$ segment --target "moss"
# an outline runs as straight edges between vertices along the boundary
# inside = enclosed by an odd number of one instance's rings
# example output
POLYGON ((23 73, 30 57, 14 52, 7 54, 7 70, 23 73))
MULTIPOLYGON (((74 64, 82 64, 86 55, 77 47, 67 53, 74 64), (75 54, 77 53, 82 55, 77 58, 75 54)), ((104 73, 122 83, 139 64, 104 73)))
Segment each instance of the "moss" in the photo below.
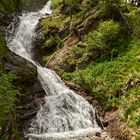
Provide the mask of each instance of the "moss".
POLYGON ((43 19, 41 22, 42 27, 43 25, 43 30, 44 34, 46 34, 52 32, 52 30, 57 30, 55 31, 59 30, 64 27, 64 26, 69 20, 69 18, 65 18, 67 17, 61 15, 61 14, 58 13, 58 14, 51 16, 47 17, 49 18, 43 19))
POLYGON ((53 9, 57 9, 61 6, 62 0, 52 0, 52 7, 53 9))

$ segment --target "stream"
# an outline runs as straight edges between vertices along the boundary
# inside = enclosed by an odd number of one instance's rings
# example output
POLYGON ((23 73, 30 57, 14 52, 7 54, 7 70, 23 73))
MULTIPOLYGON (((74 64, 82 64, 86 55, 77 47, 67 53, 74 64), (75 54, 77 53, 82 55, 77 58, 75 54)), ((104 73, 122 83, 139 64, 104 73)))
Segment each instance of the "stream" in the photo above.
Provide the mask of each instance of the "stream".
MULTIPOLYGON (((30 124, 29 133, 24 136, 31 140, 80 140, 84 139, 89 135, 94 135, 98 132, 101 133, 101 128, 97 124, 95 117, 95 111, 93 107, 82 97, 78 95, 73 91, 68 88, 61 79, 55 72, 50 69, 45 68, 33 60, 32 44, 33 38, 35 34, 34 32, 35 28, 38 23, 39 19, 43 17, 47 17, 46 14, 51 14, 52 12, 50 8, 51 4, 51 1, 48 1, 46 5, 42 9, 37 12, 23 13, 19 18, 19 25, 15 30, 13 35, 7 37, 7 45, 11 51, 15 52, 15 53, 33 63, 37 68, 38 74, 38 78, 43 88, 46 93, 45 99, 45 103, 40 109, 37 114, 35 121, 30 124)), ((11 24, 10 26, 12 26, 12 22, 11 24)))

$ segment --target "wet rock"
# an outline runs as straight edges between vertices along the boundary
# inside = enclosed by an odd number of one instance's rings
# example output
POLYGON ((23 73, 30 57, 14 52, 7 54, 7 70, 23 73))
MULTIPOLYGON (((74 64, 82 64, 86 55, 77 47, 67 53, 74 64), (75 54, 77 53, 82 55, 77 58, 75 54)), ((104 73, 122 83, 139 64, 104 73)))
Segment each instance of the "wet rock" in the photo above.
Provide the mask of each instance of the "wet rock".
POLYGON ((23 58, 22 58, 16 54, 12 52, 9 49, 8 51, 4 58, 5 62, 5 67, 6 71, 10 72, 14 72, 16 73, 18 78, 18 82, 21 84, 28 85, 32 85, 36 79, 37 77, 37 70, 36 66, 35 66, 30 62, 27 60, 23 58))
POLYGON ((20 106, 20 109, 17 109, 17 114, 19 121, 20 124, 18 126, 22 133, 23 132, 28 132, 28 128, 30 127, 30 123, 31 123, 33 119, 35 119, 37 113, 40 108, 41 105, 44 104, 44 99, 45 93, 39 81, 36 79, 33 84, 29 86, 24 89, 24 92, 21 97, 21 101, 19 105, 16 107, 20 106))
POLYGON ((31 111, 33 112, 30 111, 28 112, 22 116, 20 116, 22 120, 27 120, 27 121, 32 117, 36 115, 36 111, 31 111))
POLYGON ((98 132, 95 134, 97 137, 101 137, 101 134, 102 133, 98 132))

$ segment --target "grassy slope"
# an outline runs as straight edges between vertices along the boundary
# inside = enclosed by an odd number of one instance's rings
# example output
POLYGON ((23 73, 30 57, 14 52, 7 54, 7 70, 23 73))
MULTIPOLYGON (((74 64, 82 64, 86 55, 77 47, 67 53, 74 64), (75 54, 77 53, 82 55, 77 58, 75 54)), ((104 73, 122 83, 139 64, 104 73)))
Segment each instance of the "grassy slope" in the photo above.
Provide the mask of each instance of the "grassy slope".
MULTIPOLYGON (((139 139, 140 130, 139 132, 140 120, 140 84, 140 45, 139 41, 140 37, 140 32, 139 28, 140 20, 138 12, 140 9, 136 7, 122 4, 120 9, 123 11, 123 15, 127 21, 121 19, 121 21, 119 17, 116 9, 111 12, 106 12, 113 9, 108 2, 103 4, 101 0, 101 6, 103 7, 102 12, 97 19, 98 25, 97 29, 91 29, 89 33, 83 36, 82 36, 81 40, 67 57, 67 62, 76 65, 76 68, 74 72, 64 72, 62 76, 64 80, 71 81, 75 83, 80 85, 89 91, 103 106, 107 110, 111 110, 114 108, 119 110, 121 119, 127 123, 128 129, 139 139), (80 64, 88 62, 87 60, 91 62, 81 69, 80 64), (99 58, 93 59, 93 56, 99 52, 102 54, 97 57, 99 58), (132 30, 130 31, 127 26, 127 22, 132 30)), ((57 8, 55 13, 57 13, 51 25, 60 29, 64 26, 65 20, 67 24, 69 21, 68 16, 61 15, 61 13, 57 8)), ((85 0, 82 1, 85 6, 81 7, 82 11, 78 13, 74 13, 72 17, 72 21, 75 22, 85 16, 82 16, 93 9, 90 9, 85 0)), ((62 49, 57 45, 62 43, 62 45, 65 38, 59 38, 58 43, 54 45, 47 40, 43 42, 44 47, 50 46, 54 48, 53 51, 49 52, 49 56, 51 57, 51 53, 53 54, 56 50, 62 49)), ((48 23, 49 19, 45 19, 41 22, 44 28, 44 33, 47 34, 49 33, 49 28, 50 28, 48 23)), ((55 9, 58 5, 62 5, 57 0, 53 0, 53 6, 55 9)), ((51 40, 57 36, 61 37, 57 33, 54 35, 52 34, 50 38, 51 40)), ((48 55, 46 55, 47 59, 48 61, 48 55)))
POLYGON ((82 70, 78 70, 72 73, 65 73, 63 78, 66 80, 69 80, 80 85, 89 91, 107 110, 117 106, 119 108, 120 108, 123 114, 121 114, 124 118, 127 123, 133 127, 134 127, 138 128, 140 124, 140 104, 139 99, 140 101, 140 89, 139 85, 140 75, 140 63, 136 58, 140 53, 140 44, 132 41, 129 45, 127 52, 121 54, 116 58, 115 58, 110 61, 106 60, 100 60, 96 62, 92 62, 86 69, 82 70))

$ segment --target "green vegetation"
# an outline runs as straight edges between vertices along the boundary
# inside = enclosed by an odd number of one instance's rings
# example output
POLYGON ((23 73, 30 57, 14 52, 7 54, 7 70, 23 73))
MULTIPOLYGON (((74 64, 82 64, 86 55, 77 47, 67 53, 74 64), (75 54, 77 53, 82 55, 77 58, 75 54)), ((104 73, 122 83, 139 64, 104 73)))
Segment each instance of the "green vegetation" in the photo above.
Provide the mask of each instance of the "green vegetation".
POLYGON ((15 0, 1 0, 0 3, 0 12, 6 14, 8 14, 16 10, 17 6, 18 3, 19 5, 19 0, 13 1, 15 0))
POLYGON ((48 51, 50 46, 55 49, 47 55, 43 57, 47 61, 54 55, 55 51, 59 52, 67 42, 71 34, 71 30, 75 31, 77 36, 80 37, 80 41, 75 45, 63 59, 63 66, 66 65, 73 67, 72 70, 66 70, 65 67, 60 67, 62 76, 64 80, 72 82, 78 84, 82 87, 89 91, 89 93, 97 99, 106 111, 117 110, 120 112, 120 116, 125 123, 126 123, 128 127, 128 131, 134 134, 139 140, 140 112, 140 102, 139 104, 140 96, 140 42, 139 44, 140 37, 140 18, 139 14, 140 10, 139 6, 132 5, 131 3, 126 3, 120 0, 116 0, 112 1, 108 0, 101 0, 97 1, 85 0, 78 1, 77 5, 73 3, 75 5, 71 5, 72 0, 68 1, 61 1, 53 0, 54 15, 47 19, 43 19, 43 29, 44 34, 49 34, 52 27, 50 28, 51 25, 57 28, 56 32, 51 34, 51 36, 42 42, 44 46, 48 47, 48 51), (66 26, 64 25, 69 25, 69 33, 63 36, 60 34, 66 26), (64 42, 59 44, 59 49, 51 38, 58 38, 59 35, 59 42, 64 42), (71 10, 76 7, 76 12, 70 13, 71 17, 65 13, 69 11, 68 6, 71 10), (85 29, 83 34, 81 34, 81 30, 85 29), (68 7, 65 9, 66 5, 68 7), (49 18, 51 19, 49 22, 49 18))
POLYGON ((52 8, 54 9, 60 6, 62 2, 62 0, 57 1, 59 0, 52 0, 52 8))
POLYGON ((13 82, 14 81, 16 77, 15 74, 11 73, 6 74, 6 73, 1 72, 0 77, 0 109, 0 139, 5 140, 12 139, 13 135, 15 139, 18 139, 19 135, 18 129, 17 128, 16 117, 15 104, 17 101, 17 96, 18 98, 20 94, 18 89, 15 86, 13 82))
POLYGON ((67 56, 66 61, 66 62, 70 63, 70 61, 75 65, 78 67, 76 68, 80 67, 81 63, 89 61, 93 61, 95 59, 100 56, 107 55, 111 57, 112 53, 115 52, 119 51, 120 47, 121 46, 117 46, 119 37, 118 37, 120 30, 120 25, 112 20, 108 21, 101 22, 98 29, 92 32, 89 32, 81 42, 77 44, 77 46, 73 49, 73 53, 69 56, 67 56))
POLYGON ((17 136, 14 138, 18 138, 18 130, 16 124, 16 115, 15 106, 17 102, 20 95, 20 91, 17 86, 14 85, 14 82, 16 78, 16 75, 13 73, 7 73, 4 71, 2 58, 4 55, 4 46, 1 45, 3 45, 1 42, 0 46, 1 50, 0 61, 0 139, 4 140, 11 139, 11 136, 17 136), (8 130, 9 128, 10 130, 10 131, 8 130))
MULTIPOLYGON (((71 73, 64 73, 63 78, 68 81, 71 81, 79 85, 89 91, 100 103, 104 108, 106 110, 110 110, 117 107, 120 111, 121 112, 120 114, 123 119, 128 125, 130 128, 134 128, 130 131, 136 132, 136 136, 140 132, 136 130, 140 127, 140 102, 139 104, 140 96, 140 88, 139 84, 140 80, 140 63, 138 57, 139 59, 140 49, 140 44, 133 40, 132 40, 125 51, 126 52, 120 53, 119 53, 117 57, 113 58, 111 58, 109 62, 108 57, 104 57, 96 61, 91 63, 88 67, 83 70, 76 70, 75 72, 71 73)), ((126 46, 125 44, 121 44, 121 45, 126 46)))
MULTIPOLYGON (((0 138, 1 140, 5 140, 12 139, 12 135, 13 135, 17 136, 15 138, 19 137, 18 136, 18 132, 16 124, 16 116, 15 105, 19 96, 20 95, 19 90, 14 84, 14 82, 16 78, 16 74, 12 73, 9 73, 5 72, 4 65, 3 57, 5 56, 6 51, 4 38, 4 34, 1 30, 0 32, 0 138)), ((1 20, 5 20, 6 16, 7 15, 16 10, 17 10, 17 2, 19 1, 7 0, 1 0, 0 3, 0 13, 2 13, 2 15, 0 18, 0 22, 1 24, 1 20)))
POLYGON ((118 10, 120 7, 122 0, 112 0, 114 1, 110 0, 100 0, 99 3, 99 5, 102 10, 102 11, 105 16, 111 16, 112 14, 116 14, 117 11, 118 13, 118 10))
MULTIPOLYGON (((62 65, 60 69, 63 79, 78 84, 89 92, 95 99, 99 101, 103 108, 107 111, 118 110, 120 117, 127 125, 127 131, 136 136, 138 140, 140 139, 140 73, 140 27, 139 29, 140 21, 140 15, 139 17, 140 10, 139 5, 136 6, 131 3, 126 3, 121 0, 56 0, 52 0, 52 8, 54 9, 54 13, 46 18, 41 20, 40 22, 45 39, 41 40, 42 51, 43 53, 42 59, 47 62, 50 58, 55 59, 55 54, 59 53, 59 51, 63 52, 69 51, 62 59, 62 65), (64 65, 67 65, 72 68, 65 69, 64 65), (64 48, 64 51, 60 50, 64 48)), ((16 77, 14 74, 4 72, 3 68, 2 59, 4 55, 4 43, 2 32, 0 35, 0 72, 1 70, 0 79, 0 126, 8 119, 11 114, 8 112, 13 112, 19 91, 15 87, 13 82, 16 77)), ((0 13, 8 14, 14 11, 20 10, 23 5, 27 8, 29 3, 32 3, 32 0, 26 5, 26 1, 24 1, 22 5, 18 3, 22 1, 14 0, 2 0, 0 3, 0 13)), ((10 119, 14 122, 15 120, 10 119)), ((44 4, 45 0, 43 0, 44 4)))
POLYGON ((130 6, 127 8, 132 12, 125 13, 125 15, 127 18, 130 24, 131 28, 133 32, 133 37, 134 37, 138 39, 140 39, 140 27, 139 29, 140 21, 140 17, 139 14, 140 10, 139 6, 138 8, 130 6))
POLYGON ((16 124, 16 119, 15 104, 17 101, 17 99, 20 95, 19 89, 14 85, 14 82, 16 78, 16 75, 13 73, 6 73, 3 66, 4 62, 2 61, 5 54, 5 45, 3 37, 3 35, 1 32, 0 37, 0 139, 4 140, 11 139, 11 136, 14 135, 18 138, 18 132, 16 124), (10 128, 10 132, 8 132, 6 127, 8 127, 9 130, 10 128))
POLYGON ((0 13, 4 14, 5 15, 12 14, 10 13, 15 12, 23 10, 23 9, 29 11, 35 11, 42 7, 47 1, 48 0, 35 0, 37 1, 31 0, 1 0, 0 3, 0 13))
POLYGON ((51 16, 50 15, 47 19, 43 19, 41 23, 42 26, 44 27, 43 32, 46 34, 51 35, 49 34, 53 31, 57 32, 55 31, 59 30, 59 28, 63 27, 65 23, 67 23, 69 19, 64 16, 59 16, 59 13, 57 13, 55 17, 51 16))
POLYGON ((8 112, 12 110, 14 108, 15 102, 17 99, 17 95, 19 95, 19 91, 17 90, 13 84, 13 80, 15 80, 15 74, 11 73, 6 74, 2 73, 0 76, 0 86, 1 84, 0 89, 0 124, 2 124, 3 120, 8 112))
POLYGON ((139 47, 140 44, 132 42, 131 42, 128 47, 127 52, 119 54, 117 58, 113 58, 111 61, 103 59, 100 59, 95 62, 92 62, 86 69, 82 70, 78 70, 73 73, 68 73, 64 75, 64 79, 69 80, 71 80, 76 83, 79 84, 90 92, 99 100, 103 103, 105 108, 108 109, 108 107, 112 107, 117 105, 118 104, 114 104, 117 100, 115 99, 120 98, 120 96, 124 94, 123 92, 127 92, 122 90, 124 87, 124 90, 127 83, 126 79, 130 80, 129 79, 129 76, 135 74, 135 72, 139 70, 139 66, 140 66, 139 62, 137 61, 135 57, 138 55, 139 55, 140 50, 139 47))

